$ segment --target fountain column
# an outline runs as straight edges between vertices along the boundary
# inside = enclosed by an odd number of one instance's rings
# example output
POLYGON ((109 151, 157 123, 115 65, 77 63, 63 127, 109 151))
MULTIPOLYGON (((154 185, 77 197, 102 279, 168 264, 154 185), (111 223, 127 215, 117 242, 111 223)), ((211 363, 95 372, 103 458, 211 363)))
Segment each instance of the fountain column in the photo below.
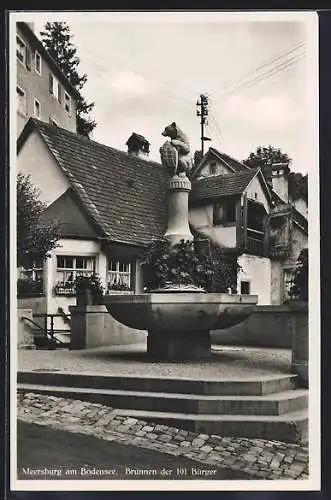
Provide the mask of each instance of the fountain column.
POLYGON ((188 215, 188 196, 191 189, 191 183, 186 175, 175 175, 169 180, 168 211, 168 227, 164 237, 170 241, 173 246, 182 240, 187 241, 193 241, 193 236, 189 228, 188 215))

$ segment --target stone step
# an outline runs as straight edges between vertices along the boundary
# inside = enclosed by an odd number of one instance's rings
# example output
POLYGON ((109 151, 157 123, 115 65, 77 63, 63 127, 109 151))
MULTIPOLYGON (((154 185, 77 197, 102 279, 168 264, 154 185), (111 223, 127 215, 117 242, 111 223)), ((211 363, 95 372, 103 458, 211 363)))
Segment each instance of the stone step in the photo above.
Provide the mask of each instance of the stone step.
POLYGON ((23 393, 33 392, 51 396, 65 397, 109 405, 115 408, 153 411, 154 410, 178 413, 229 415, 280 415, 298 410, 308 408, 308 391, 303 389, 292 390, 259 396, 232 396, 216 395, 218 396, 173 393, 113 390, 56 386, 54 387, 31 384, 18 384, 18 392, 23 393))
POLYGON ((30 371, 18 371, 17 382, 23 384, 31 384, 49 386, 58 386, 67 387, 131 391, 157 392, 181 394, 217 395, 258 396, 291 390, 295 388, 296 375, 286 374, 265 374, 243 379, 205 379, 158 377, 116 376, 87 373, 71 373, 39 369, 30 371))
POLYGON ((234 437, 251 438, 271 440, 301 444, 308 442, 308 410, 302 410, 277 416, 253 415, 202 415, 153 411, 117 409, 116 414, 120 416, 128 416, 150 422, 181 428, 195 432, 209 434, 213 434, 225 437, 234 437))

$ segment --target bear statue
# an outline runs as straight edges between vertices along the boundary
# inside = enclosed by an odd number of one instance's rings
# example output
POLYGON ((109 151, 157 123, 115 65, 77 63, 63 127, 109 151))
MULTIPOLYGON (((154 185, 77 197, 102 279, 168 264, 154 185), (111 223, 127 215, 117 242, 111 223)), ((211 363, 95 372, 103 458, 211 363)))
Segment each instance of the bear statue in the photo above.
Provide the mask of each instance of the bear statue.
POLYGON ((167 163, 169 166, 169 157, 173 156, 170 150, 174 148, 174 151, 176 158, 172 163, 174 163, 172 175, 189 176, 193 167, 193 161, 190 152, 190 145, 187 137, 177 125, 174 122, 164 128, 162 135, 171 139, 171 143, 167 142, 160 148, 162 163, 167 163))

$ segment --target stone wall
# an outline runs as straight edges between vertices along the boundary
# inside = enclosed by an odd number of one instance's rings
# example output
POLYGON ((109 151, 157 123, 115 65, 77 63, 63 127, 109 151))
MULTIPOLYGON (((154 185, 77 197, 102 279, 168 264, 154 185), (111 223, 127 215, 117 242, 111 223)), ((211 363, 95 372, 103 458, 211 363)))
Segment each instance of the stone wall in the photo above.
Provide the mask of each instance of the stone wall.
MULTIPOLYGON (((26 297, 17 299, 17 305, 18 309, 30 309, 32 314, 46 314, 47 310, 46 297, 41 295, 40 297, 26 297)), ((30 318, 34 320, 35 324, 36 323, 43 328, 45 324, 44 318, 30 318)))
POLYGON ((137 343, 146 342, 147 336, 147 332, 140 330, 133 329, 121 324, 110 315, 104 305, 98 305, 94 306, 73 306, 69 307, 71 315, 71 349, 81 349, 92 348, 115 345, 135 344, 137 343))
POLYGON ((33 336, 31 332, 31 323, 27 320, 22 319, 27 318, 31 320, 33 318, 31 309, 27 309, 19 308, 17 311, 17 345, 18 349, 28 349, 35 348, 33 336))
POLYGON ((244 322, 231 328, 212 332, 211 338, 212 344, 238 346, 279 348, 292 349, 292 372, 298 375, 298 385, 308 388, 309 337, 309 323, 308 304, 304 302, 296 301, 287 305, 277 306, 257 306, 255 310, 248 319, 244 322))
POLYGON ((285 348, 290 349, 292 345, 293 322, 296 317, 302 316, 306 321, 306 331, 308 335, 308 309, 307 305, 303 311, 295 311, 295 304, 291 305, 271 306, 257 306, 254 311, 247 320, 240 324, 227 329, 212 332, 212 343, 223 345, 237 345, 257 347, 285 348))

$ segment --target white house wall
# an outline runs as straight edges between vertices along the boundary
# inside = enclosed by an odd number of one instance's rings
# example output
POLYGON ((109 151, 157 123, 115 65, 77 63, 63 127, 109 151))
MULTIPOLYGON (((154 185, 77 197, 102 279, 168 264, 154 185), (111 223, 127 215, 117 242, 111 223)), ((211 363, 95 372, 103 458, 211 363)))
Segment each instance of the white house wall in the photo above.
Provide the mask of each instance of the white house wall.
POLYGON ((250 281, 250 293, 258 296, 258 305, 271 305, 271 264, 270 259, 246 254, 242 254, 238 259, 238 262, 242 269, 238 274, 238 293, 240 293, 240 281, 250 281))
POLYGON ((268 214, 270 210, 270 207, 269 202, 261 185, 261 182, 257 176, 255 176, 249 184, 245 191, 247 194, 247 198, 253 200, 254 200, 263 204, 268 214))
POLYGON ((69 188, 69 182, 57 163, 37 131, 33 131, 27 139, 20 151, 17 158, 17 171, 31 176, 31 182, 40 189, 40 200, 48 205, 55 201, 60 196, 69 188))
POLYGON ((291 258, 292 262, 296 264, 298 258, 300 253, 303 248, 308 248, 308 235, 302 230, 294 223, 293 222, 292 229, 292 247, 291 258))
POLYGON ((201 233, 205 235, 220 246, 225 247, 234 248, 236 245, 236 226, 213 226, 213 204, 190 208, 189 213, 189 222, 201 233))
MULTIPOLYGON (((47 307, 47 312, 50 314, 57 314, 60 306, 67 314, 69 311, 69 305, 76 305, 76 296, 70 296, 68 297, 60 295, 54 295, 53 290, 56 283, 56 277, 57 255, 90 256, 96 256, 96 273, 100 276, 103 286, 106 286, 107 263, 106 256, 101 250, 101 245, 99 242, 77 239, 61 239, 58 243, 59 246, 52 252, 52 256, 46 261, 46 285, 47 307)), ((55 318, 54 327, 60 329, 66 328, 61 318, 55 318)))

